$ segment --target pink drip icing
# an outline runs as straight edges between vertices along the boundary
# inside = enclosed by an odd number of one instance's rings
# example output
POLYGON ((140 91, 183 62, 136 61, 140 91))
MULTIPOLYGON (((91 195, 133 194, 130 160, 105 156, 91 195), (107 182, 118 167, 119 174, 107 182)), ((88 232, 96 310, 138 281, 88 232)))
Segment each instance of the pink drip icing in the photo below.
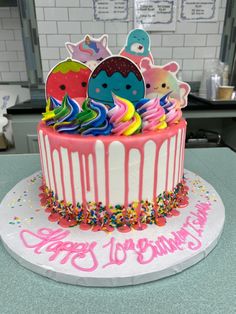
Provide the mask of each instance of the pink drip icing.
POLYGON ((130 152, 129 148, 125 147, 125 153, 124 172, 124 176, 125 180, 124 181, 124 207, 123 212, 124 222, 122 226, 118 228, 119 231, 123 233, 129 232, 132 229, 126 224, 126 220, 127 208, 129 203, 128 199, 129 181, 129 166, 128 168, 129 162, 129 158, 130 152))
POLYGON ((124 172, 124 176, 125 180, 124 185, 125 191, 124 189, 125 194, 124 199, 124 204, 125 208, 128 207, 128 197, 129 181, 129 169, 128 164, 129 166, 129 159, 130 151, 126 146, 125 149, 125 159, 124 172))
POLYGON ((68 154, 69 163, 70 175, 70 179, 72 194, 72 204, 76 204, 75 194, 74 181, 74 174, 72 164, 72 159, 71 154, 68 154))
POLYGON ((90 179, 89 164, 89 155, 86 155, 85 158, 85 167, 86 183, 86 188, 89 193, 90 190, 90 179))
MULTIPOLYGON (((140 150, 140 163, 139 180, 139 185, 138 200, 141 201, 142 200, 143 182, 143 178, 144 160, 144 145, 140 150)), ((142 230, 146 228, 147 227, 146 225, 141 223, 141 219, 140 215, 141 211, 141 206, 140 202, 139 203, 136 210, 137 218, 137 226, 135 226, 133 227, 137 230, 142 230)))
POLYGON ((85 184, 85 179, 84 172, 83 161, 82 154, 79 154, 79 160, 80 170, 81 182, 82 196, 83 214, 83 221, 80 225, 80 228, 83 230, 85 230, 90 228, 88 224, 87 223, 87 214, 88 216, 87 209, 86 195, 85 184))
POLYGON ((170 139, 168 139, 167 142, 167 156, 166 171, 166 182, 165 189, 167 192, 168 188, 168 183, 169 171, 169 167, 170 151, 170 139))
POLYGON ((174 166, 173 173, 172 186, 171 190, 173 190, 175 185, 175 180, 176 164, 177 148, 178 133, 175 137, 175 141, 174 156, 174 166))
POLYGON ((82 154, 79 154, 79 162, 80 170, 81 182, 82 198, 82 202, 84 206, 86 204, 86 200, 85 185, 84 170, 83 163, 82 154))
POLYGON ((181 175, 180 171, 181 161, 182 149, 183 135, 183 130, 181 130, 181 137, 180 144, 181 142, 179 154, 178 169, 178 180, 180 180, 180 175, 181 175))
POLYGON ((45 172, 43 163, 42 152, 41 143, 39 135, 38 134, 39 139, 38 137, 39 150, 40 156, 40 160, 42 172, 45 178, 45 172))
POLYGON ((48 176, 49 183, 49 187, 52 188, 52 185, 51 185, 49 172, 48 159, 46 145, 46 137, 43 137, 45 152, 46 160, 46 164, 48 176))
POLYGON ((109 180, 109 145, 111 144, 107 143, 103 143, 106 145, 104 145, 105 163, 105 200, 106 210, 109 215, 108 218, 107 222, 105 226, 106 230, 109 232, 113 231, 114 229, 113 227, 109 226, 110 222, 110 218, 112 214, 112 213, 109 206, 109 185, 110 187, 109 180))
POLYGON ((158 216, 157 201, 157 185, 158 181, 157 183, 158 173, 158 163, 160 147, 161 146, 157 147, 156 148, 156 152, 154 168, 154 174, 157 174, 155 175, 154 176, 153 193, 154 208, 155 214, 155 216, 156 220, 158 216))
POLYGON ((61 178, 62 186, 63 200, 67 201, 66 200, 65 186, 64 177, 64 172, 62 164, 62 160, 61 151, 62 150, 58 149, 58 153, 60 166, 61 178))
MULTIPOLYGON (((144 157, 144 146, 148 140, 154 141, 156 145, 156 152, 154 170, 157 175, 154 176, 153 199, 156 199, 156 194, 158 182, 158 158, 160 149, 164 141, 167 139, 169 148, 169 143, 171 137, 177 134, 179 129, 182 129, 181 136, 181 145, 180 149, 179 160, 177 160, 176 152, 177 146, 175 144, 175 161, 173 179, 178 167, 178 178, 180 178, 183 166, 180 159, 182 146, 184 145, 183 140, 183 131, 186 125, 186 123, 183 119, 179 124, 170 126, 164 130, 155 131, 126 137, 122 136, 99 136, 99 139, 104 143, 105 158, 104 162, 105 168, 105 205, 106 203, 108 213, 111 214, 109 207, 110 200, 109 197, 109 145, 114 141, 119 141, 125 148, 124 175, 125 180, 124 185, 124 199, 122 203, 127 207, 129 200, 129 193, 128 189, 129 183, 128 176, 129 178, 129 153, 131 149, 137 149, 140 153, 141 158, 139 178, 139 186, 138 201, 142 200, 144 157)), ((83 137, 78 135, 64 134, 60 134, 51 128, 46 126, 42 121, 39 125, 38 129, 43 131, 44 137, 47 135, 49 140, 51 153, 51 159, 56 148, 59 156, 61 175, 62 173, 62 188, 64 200, 65 200, 65 183, 63 179, 63 172, 61 152, 61 147, 67 148, 68 152, 71 177, 71 186, 73 205, 81 201, 75 193, 73 186, 73 170, 71 156, 71 152, 78 152, 81 182, 82 198, 82 203, 84 207, 84 223, 87 224, 87 216, 86 205, 88 201, 86 197, 86 189, 88 192, 91 188, 90 183, 90 177, 88 161, 89 154, 92 154, 92 158, 94 175, 94 199, 97 204, 100 200, 98 199, 99 191, 97 172, 97 167, 95 147, 97 138, 93 137, 83 137), (85 159, 85 167, 83 161, 83 155, 85 159)), ((55 178, 55 170, 53 166, 54 184, 57 192, 58 191, 55 178)), ((168 150, 167 163, 169 162, 169 149, 168 150)), ((166 177, 168 178, 168 165, 166 177)), ((140 216, 138 220, 140 222, 140 216)))
POLYGON ((93 169, 94 175, 94 192, 95 202, 97 203, 99 202, 98 197, 98 185, 97 181, 98 183, 97 178, 97 167, 96 156, 94 152, 92 152, 93 169))
POLYGON ((106 143, 104 148, 105 158, 105 202, 106 208, 109 214, 111 214, 111 212, 109 208, 109 144, 106 143))
MULTIPOLYGON (((55 192, 54 190, 56 198, 58 198, 58 189, 56 179, 55 166, 53 162, 52 163, 53 178, 54 180, 55 192)), ((50 145, 51 158, 53 155, 53 151, 50 145)))
POLYGON ((183 142, 181 146, 183 151, 182 155, 182 159, 181 163, 182 161, 181 168, 181 180, 184 174, 184 159, 185 153, 184 155, 185 146, 186 132, 182 132, 184 133, 183 138, 183 142))

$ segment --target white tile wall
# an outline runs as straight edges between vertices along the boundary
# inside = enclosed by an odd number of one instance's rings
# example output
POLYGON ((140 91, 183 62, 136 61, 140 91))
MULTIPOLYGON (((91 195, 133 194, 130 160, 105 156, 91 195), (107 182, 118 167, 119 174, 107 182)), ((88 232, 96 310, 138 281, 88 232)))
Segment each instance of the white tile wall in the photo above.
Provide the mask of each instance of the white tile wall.
MULTIPOLYGON (((39 37, 42 34, 57 34, 58 32, 57 28, 57 24, 56 21, 40 21, 38 15, 36 15, 38 19, 38 24, 37 22, 38 28, 39 37)), ((37 11, 36 12, 37 14, 37 11)))
POLYGON ((173 50, 173 54, 174 58, 178 58, 182 59, 183 57, 186 58, 193 58, 194 54, 194 48, 192 47, 174 47, 173 50))
POLYGON ((198 35, 195 34, 191 35, 185 35, 185 39, 184 46, 196 47, 199 46, 206 46, 206 36, 208 35, 198 35))
POLYGON ((162 45, 165 46, 175 47, 178 46, 182 47, 184 43, 184 36, 182 35, 176 34, 172 34, 174 35, 165 35, 163 36, 162 45))
POLYGON ((24 51, 22 40, 21 28, 18 8, 0 8, 0 81, 26 81, 27 79, 25 62, 24 51))
MULTIPOLYGON (((38 7, 55 7, 55 0, 35 0, 35 6, 38 7)), ((64 3, 68 1, 69 0, 64 0, 64 3)))
POLYGON ((68 12, 67 8, 45 8, 44 11, 45 20, 47 21, 54 20, 59 21, 68 20, 68 12))
POLYGON ((92 20, 93 16, 93 12, 94 12, 92 8, 84 8, 80 7, 78 8, 69 8, 69 20, 81 21, 85 21, 92 20))
POLYGON ((76 34, 80 33, 81 27, 81 23, 77 21, 72 21, 74 22, 69 21, 67 22, 57 22, 58 28, 58 34, 76 34))
MULTIPOLYGON (((46 77, 48 71, 48 67, 67 56, 67 52, 63 46, 65 41, 70 40, 75 43, 80 40, 88 33, 96 37, 101 36, 105 31, 109 36, 109 47, 113 53, 118 53, 123 46, 128 32, 134 27, 133 22, 126 22, 94 21, 93 10, 92 8, 93 4, 92 0, 53 0, 55 1, 36 0, 36 9, 38 20, 41 47, 43 59, 43 65, 44 77, 46 77), (55 47, 53 51, 48 51, 44 49, 47 47, 55 47), (50 20, 46 21, 47 15, 50 20), (41 36, 46 35, 46 37, 41 36)), ((178 62, 182 70, 182 75, 185 80, 200 80, 206 60, 218 58, 219 54, 225 9, 226 4, 226 0, 220 1, 219 17, 217 22, 209 23, 184 23, 177 21, 175 32, 151 32, 152 51, 156 64, 163 64, 174 60, 178 62)), ((133 21, 133 1, 129 0, 129 18, 133 21)))
MULTIPOLYGON (((134 27, 133 20, 133 0, 129 0, 129 21, 126 22, 94 21, 93 8, 93 0, 35 0, 36 11, 43 70, 45 79, 50 68, 65 57, 69 56, 64 46, 65 41, 76 42, 80 40, 88 33, 96 37, 100 36, 106 32, 109 36, 109 47, 113 53, 118 53, 123 46, 128 32, 134 27)), ((226 0, 220 0, 219 18, 217 22, 209 23, 190 23, 177 21, 175 32, 150 32, 152 47, 152 51, 156 64, 163 64, 174 60, 180 64, 184 80, 200 80, 204 67, 208 60, 218 58, 220 49, 222 31, 226 4, 226 0)), ((24 54, 21 39, 20 25, 18 11, 14 8, 0 8, 0 80, 11 79, 16 78, 21 79, 26 77, 26 72, 24 64, 24 54), (9 76, 8 72, 13 73, 9 76)))

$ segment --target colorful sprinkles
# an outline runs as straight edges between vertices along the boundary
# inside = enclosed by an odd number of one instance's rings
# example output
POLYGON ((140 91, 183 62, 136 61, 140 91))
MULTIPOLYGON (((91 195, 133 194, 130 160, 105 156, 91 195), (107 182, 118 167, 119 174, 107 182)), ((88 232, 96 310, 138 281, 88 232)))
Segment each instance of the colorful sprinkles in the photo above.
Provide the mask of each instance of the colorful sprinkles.
POLYGON ((49 213, 49 220, 56 222, 62 227, 71 227, 79 224, 81 229, 92 229, 94 231, 104 230, 105 231, 111 231, 115 228, 122 232, 127 232, 133 229, 143 229, 148 224, 156 224, 158 227, 166 224, 166 218, 179 215, 179 208, 187 206, 188 202, 188 186, 191 193, 199 197, 198 203, 204 198, 207 202, 217 202, 217 196, 208 190, 199 176, 189 179, 188 176, 175 188, 173 192, 168 192, 158 196, 155 208, 153 202, 148 201, 134 202, 126 209, 121 204, 110 208, 112 215, 108 214, 105 207, 100 203, 96 204, 91 202, 87 204, 86 211, 79 202, 75 208, 70 204, 66 204, 63 201, 59 202, 52 193, 47 189, 45 185, 40 188, 41 192, 40 197, 43 208, 39 206, 35 207, 34 202, 29 196, 33 185, 38 185, 42 178, 40 173, 28 180, 27 185, 23 191, 19 194, 13 190, 14 197, 8 204, 9 209, 15 212, 17 208, 19 212, 14 214, 8 223, 19 228, 26 224, 32 223, 37 216, 33 217, 33 213, 40 215, 43 209, 49 213), (31 216, 23 219, 20 213, 24 210, 25 206, 32 208, 31 216))
MULTIPOLYGON (((24 206, 31 208, 32 210, 32 215, 34 211, 38 214, 41 210, 41 208, 38 208, 34 209, 33 202, 31 198, 28 197, 31 193, 31 186, 38 184, 39 180, 42 180, 42 175, 43 174, 39 173, 37 175, 31 176, 29 180, 27 180, 27 184, 24 189, 19 196, 16 190, 11 193, 17 198, 13 198, 8 205, 8 207, 14 211, 17 209, 20 210, 18 209, 24 210, 24 206)), ((13 216, 9 222, 7 222, 11 225, 15 225, 21 228, 23 223, 24 223, 28 224, 33 222, 34 218, 31 214, 31 216, 30 217, 22 219, 21 217, 17 216, 13 216)))
POLYGON ((203 183, 200 177, 198 176, 196 176, 194 180, 191 180, 191 192, 200 197, 205 199, 206 201, 211 202, 217 202, 217 198, 216 194, 210 192, 207 188, 203 183))
POLYGON ((127 208, 121 205, 110 206, 108 211, 102 203, 88 202, 85 206, 77 202, 77 206, 57 200, 54 194, 44 184, 40 188, 41 192, 39 196, 41 200, 41 205, 45 208, 45 212, 49 213, 48 219, 53 222, 57 222, 62 227, 72 227, 79 224, 81 229, 86 230, 92 228, 93 231, 97 231, 101 230, 110 232, 116 228, 122 232, 129 232, 132 228, 138 230, 147 228, 147 224, 155 224, 162 227, 166 222, 166 217, 170 217, 179 215, 177 208, 182 208, 188 206, 188 188, 183 179, 183 182, 178 184, 174 190, 169 192, 165 192, 157 197, 156 202, 152 202, 145 200, 129 204, 127 208))

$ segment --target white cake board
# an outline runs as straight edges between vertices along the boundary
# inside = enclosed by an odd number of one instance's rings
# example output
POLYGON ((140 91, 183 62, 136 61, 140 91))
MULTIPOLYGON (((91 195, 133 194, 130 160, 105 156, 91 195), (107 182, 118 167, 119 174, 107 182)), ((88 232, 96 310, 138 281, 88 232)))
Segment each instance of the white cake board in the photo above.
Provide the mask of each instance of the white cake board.
POLYGON ((92 286, 118 286, 133 285, 151 281, 175 274, 195 264, 208 255, 211 250, 216 246, 222 232, 224 221, 224 206, 219 196, 212 186, 194 173, 186 170, 185 174, 189 191, 189 199, 190 203, 187 207, 180 209, 180 215, 172 218, 167 218, 167 224, 162 227, 151 225, 143 231, 132 231, 128 233, 122 233, 115 231, 111 233, 86 231, 81 231, 78 226, 71 228, 63 229, 56 223, 48 222, 48 215, 40 205, 38 196, 41 183, 41 173, 38 172, 19 182, 5 197, 0 206, 0 232, 3 243, 10 254, 23 266, 35 272, 54 280, 77 285, 92 286), (58 231, 52 240, 52 232, 58 231))

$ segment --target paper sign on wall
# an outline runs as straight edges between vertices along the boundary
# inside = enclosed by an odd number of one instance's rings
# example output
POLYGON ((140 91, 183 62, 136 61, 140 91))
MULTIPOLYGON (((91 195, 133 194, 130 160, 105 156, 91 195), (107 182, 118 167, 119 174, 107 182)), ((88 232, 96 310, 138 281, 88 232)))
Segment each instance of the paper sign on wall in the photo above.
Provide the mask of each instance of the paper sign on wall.
POLYGON ((134 13, 136 27, 142 28, 146 30, 155 31, 168 31, 175 30, 176 22, 176 0, 169 0, 165 1, 155 0, 134 0, 135 15, 134 13))
POLYGON ((95 20, 99 21, 110 20, 127 20, 128 16, 128 0, 93 0, 94 6, 94 16, 95 20))
POLYGON ((216 21, 218 16, 219 0, 180 0, 179 9, 179 20, 182 21, 212 21, 212 22, 216 21))

